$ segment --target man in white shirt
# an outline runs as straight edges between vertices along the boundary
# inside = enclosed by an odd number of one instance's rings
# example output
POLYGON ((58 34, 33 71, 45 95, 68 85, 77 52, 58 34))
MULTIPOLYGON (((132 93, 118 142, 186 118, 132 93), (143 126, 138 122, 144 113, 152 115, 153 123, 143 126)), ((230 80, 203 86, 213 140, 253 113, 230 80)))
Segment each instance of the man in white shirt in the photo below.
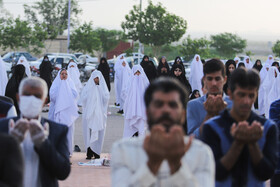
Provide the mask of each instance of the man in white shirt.
POLYGON ((147 89, 144 96, 146 108, 147 119, 150 131, 150 133, 143 138, 139 138, 125 139, 115 143, 112 149, 112 186, 192 186, 204 186, 202 187, 214 186, 215 176, 213 155, 209 147, 198 140, 193 140, 193 137, 185 137, 183 129, 186 118, 186 91, 181 84, 176 80, 168 78, 160 78, 151 83, 147 89))

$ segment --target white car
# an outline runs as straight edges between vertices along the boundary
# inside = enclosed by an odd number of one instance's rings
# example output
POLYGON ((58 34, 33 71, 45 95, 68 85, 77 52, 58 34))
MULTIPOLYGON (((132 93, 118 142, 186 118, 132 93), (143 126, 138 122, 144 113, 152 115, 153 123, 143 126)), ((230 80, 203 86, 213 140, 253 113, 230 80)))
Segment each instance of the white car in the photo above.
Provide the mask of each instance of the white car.
POLYGON ((96 57, 92 57, 89 55, 80 55, 78 59, 79 62, 82 63, 89 63, 98 64, 99 62, 98 63, 98 58, 96 57))

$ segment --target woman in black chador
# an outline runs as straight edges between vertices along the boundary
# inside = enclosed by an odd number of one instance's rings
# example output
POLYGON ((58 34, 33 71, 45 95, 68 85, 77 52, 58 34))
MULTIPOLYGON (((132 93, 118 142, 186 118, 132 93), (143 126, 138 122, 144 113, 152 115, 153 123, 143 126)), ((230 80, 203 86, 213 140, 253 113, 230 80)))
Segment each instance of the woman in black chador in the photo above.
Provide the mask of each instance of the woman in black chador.
POLYGON ((102 74, 105 80, 109 91, 110 91, 111 87, 110 86, 110 68, 106 58, 102 57, 100 60, 100 65, 99 63, 98 69, 102 74))
POLYGON ((183 63, 181 57, 177 56, 174 61, 173 66, 172 64, 172 69, 176 64, 180 64, 183 68, 183 73, 185 76, 185 71, 183 63))
POLYGON ((46 81, 48 88, 48 102, 50 101, 49 98, 49 90, 51 86, 52 82, 52 75, 53 67, 50 61, 49 60, 48 56, 44 56, 43 60, 40 65, 39 69, 40 73, 40 78, 44 79, 46 81))
POLYGON ((189 97, 189 95, 192 91, 192 90, 191 86, 189 82, 186 78, 185 74, 183 74, 183 69, 184 69, 182 65, 178 64, 177 64, 173 65, 173 66, 170 72, 170 76, 175 78, 179 80, 185 87, 187 89, 188 93, 187 97, 189 97))
POLYGON ((164 56, 160 58, 159 63, 157 70, 158 76, 169 76, 170 70, 169 66, 167 62, 166 57, 164 57, 164 56))
POLYGON ((140 64, 144 70, 145 73, 150 82, 155 79, 157 78, 157 71, 155 66, 153 62, 149 60, 149 57, 145 55, 143 58, 141 63, 140 64))
POLYGON ((5 96, 9 97, 14 100, 14 105, 19 116, 20 112, 16 96, 16 94, 18 94, 19 85, 22 79, 28 76, 26 75, 25 71, 25 68, 22 64, 14 66, 14 72, 12 76, 9 80, 6 87, 5 96))

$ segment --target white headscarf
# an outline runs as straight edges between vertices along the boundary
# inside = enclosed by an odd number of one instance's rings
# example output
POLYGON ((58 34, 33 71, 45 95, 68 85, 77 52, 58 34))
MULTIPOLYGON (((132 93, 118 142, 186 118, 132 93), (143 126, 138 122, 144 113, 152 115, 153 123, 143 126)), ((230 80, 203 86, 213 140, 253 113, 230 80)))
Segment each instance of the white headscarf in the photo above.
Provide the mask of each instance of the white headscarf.
POLYGON ((272 74, 273 74, 271 77, 270 75, 272 81, 271 82, 271 88, 266 92, 267 94, 267 102, 265 108, 265 115, 268 119, 269 115, 269 111, 271 103, 276 100, 280 98, 280 75, 278 69, 275 67, 272 66, 270 67, 271 71, 274 71, 274 74, 272 72, 268 72, 272 74), (277 77, 275 77, 275 76, 275 71, 277 75, 277 77), (274 75, 274 78, 273 76, 274 75))
POLYGON ((25 57, 22 55, 19 59, 17 63, 18 64, 16 65, 21 64, 25 66, 25 71, 27 76, 30 77, 31 76, 30 65, 25 57))
POLYGON ((5 94, 6 86, 8 81, 6 69, 5 64, 0 55, 0 95, 4 96, 5 94))
POLYGON ((82 85, 80 79, 80 73, 76 63, 74 62, 70 62, 68 65, 67 69, 68 73, 75 84, 77 92, 80 93, 81 88, 82 90, 82 85), (73 67, 70 66, 75 66, 73 67))
POLYGON ((262 84, 266 76, 268 71, 267 68, 269 69, 270 65, 267 63, 265 63, 262 68, 260 72, 260 76, 261 82, 262 84))
POLYGON ((59 123, 66 124, 67 126, 71 126, 75 121, 78 117, 78 110, 77 103, 76 99, 78 95, 76 90, 75 85, 70 76, 65 80, 61 80, 60 75, 61 70, 60 70, 57 75, 51 86, 49 94, 50 94, 50 100, 51 100, 49 112, 49 119, 53 120, 59 123))
POLYGON ((274 61, 273 55, 268 55, 268 57, 265 63, 266 65, 267 63, 270 67, 274 61), (271 60, 268 58, 273 58, 271 60))
POLYGON ((110 96, 110 94, 104 78, 101 72, 97 70, 96 70, 92 72, 92 73, 81 94, 81 98, 83 103, 83 122, 87 122, 87 127, 91 129, 91 133, 90 142, 91 143, 95 142, 98 138, 98 131, 104 130, 106 126, 107 114, 107 109, 110 96), (99 85, 96 85, 94 81, 94 80, 97 76, 99 79, 99 85))
POLYGON ((194 57, 194 58, 191 63, 191 69, 189 81, 191 85, 192 89, 192 91, 198 89, 200 93, 204 93, 202 91, 201 79, 203 78, 203 65, 201 61, 200 57, 197 53, 194 57), (197 62, 196 58, 199 57, 199 59, 197 62))
POLYGON ((239 63, 240 61, 240 58, 239 57, 235 57, 234 60, 236 64, 236 68, 239 63), (237 62, 236 63, 236 61, 237 61, 237 62))
POLYGON ((149 81, 141 65, 135 65, 132 69, 133 74, 130 86, 128 90, 127 98, 126 98, 124 106, 125 116, 125 128, 130 128, 124 130, 124 137, 132 137, 134 133, 139 132, 139 135, 143 135, 145 131, 146 115, 146 109, 144 101, 144 95, 145 91, 149 84, 149 81), (134 75, 138 70, 142 74, 138 75, 134 75))
POLYGON ((243 62, 247 70, 248 69, 252 69, 253 65, 254 65, 253 62, 252 63, 249 56, 245 56, 244 58, 244 62, 243 62), (249 59, 249 63, 247 63, 247 59, 249 59))

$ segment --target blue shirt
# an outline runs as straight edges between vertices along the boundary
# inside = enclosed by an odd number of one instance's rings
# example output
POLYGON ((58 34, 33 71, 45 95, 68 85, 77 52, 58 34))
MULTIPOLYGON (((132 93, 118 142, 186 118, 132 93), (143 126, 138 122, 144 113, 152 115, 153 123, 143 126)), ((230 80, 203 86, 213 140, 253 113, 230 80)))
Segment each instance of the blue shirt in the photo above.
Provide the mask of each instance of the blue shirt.
MULTIPOLYGON (((199 128, 203 122, 207 114, 203 104, 206 100, 206 95, 203 96, 198 98, 197 98, 188 102, 187 107, 187 130, 188 128, 187 135, 194 134, 196 138, 200 138, 199 132, 199 128)), ((231 109, 232 105, 232 102, 229 97, 224 95, 223 98, 227 103, 227 109, 231 109)))

